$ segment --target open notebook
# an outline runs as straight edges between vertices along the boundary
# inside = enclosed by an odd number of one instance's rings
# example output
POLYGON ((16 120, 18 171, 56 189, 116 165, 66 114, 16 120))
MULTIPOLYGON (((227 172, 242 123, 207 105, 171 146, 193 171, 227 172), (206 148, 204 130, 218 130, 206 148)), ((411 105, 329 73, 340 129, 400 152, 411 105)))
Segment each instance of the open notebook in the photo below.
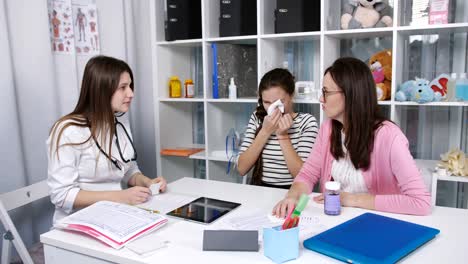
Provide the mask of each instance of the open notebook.
POLYGON ((392 218, 370 213, 365 213, 356 217, 304 241, 304 247, 349 263, 380 263, 385 264, 394 263, 435 237, 440 231, 436 229, 392 218))
POLYGON ((82 232, 96 238, 114 248, 119 249, 129 242, 139 237, 155 230, 164 225, 168 221, 165 217, 159 214, 152 213, 134 206, 106 201, 100 201, 58 221, 53 227, 61 229, 82 232))

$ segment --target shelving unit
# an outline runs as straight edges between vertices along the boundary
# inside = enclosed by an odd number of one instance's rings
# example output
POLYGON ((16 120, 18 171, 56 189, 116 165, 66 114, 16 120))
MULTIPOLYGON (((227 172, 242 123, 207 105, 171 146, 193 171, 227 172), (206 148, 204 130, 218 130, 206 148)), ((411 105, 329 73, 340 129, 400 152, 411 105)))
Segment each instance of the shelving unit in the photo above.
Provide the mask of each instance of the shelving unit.
MULTIPOLYGON (((375 51, 392 48, 393 64, 391 100, 379 102, 384 114, 398 124, 406 134, 410 142, 410 149, 416 159, 438 159, 440 153, 446 152, 450 146, 468 150, 468 102, 437 102, 421 105, 411 102, 395 102, 394 98, 398 85, 415 76, 432 79, 440 72, 467 72, 468 3, 462 0, 454 0, 457 5, 455 23, 442 25, 410 26, 406 7, 412 1, 389 1, 393 11, 394 27, 347 30, 340 30, 339 25, 342 0, 321 0, 321 31, 274 34, 274 18, 275 0, 257 0, 257 35, 230 37, 218 37, 219 0, 202 0, 202 39, 170 41, 164 41, 164 0, 153 0, 150 11, 152 32, 154 91, 158 173, 172 180, 196 174, 202 178, 242 183, 244 179, 236 174, 226 175, 227 157, 212 154, 225 152, 225 137, 231 127, 242 133, 257 102, 257 98, 250 97, 233 100, 225 98, 212 99, 212 62, 211 43, 227 43, 255 45, 257 50, 257 78, 259 82, 264 73, 275 67, 283 67, 286 61, 298 81, 314 81, 317 89, 322 86, 322 73, 336 59, 342 56, 355 56, 365 61, 375 51), (181 79, 192 78, 198 86, 196 98, 168 98, 168 80, 171 75, 178 75, 181 79), (181 146, 201 145, 206 150, 186 158, 167 157, 159 155, 161 148, 181 146), (423 55, 426 60, 410 61, 423 55), (424 53, 431 49, 438 49, 435 53, 424 53), (434 62, 434 67, 427 67, 430 62, 434 62), (195 105, 204 113, 196 112, 195 105), (193 133, 202 135, 194 138, 193 133), (446 51, 444 57, 439 54, 446 51), (196 76, 196 72, 203 73, 196 76)), ((295 101, 297 109, 310 112, 322 123, 325 117, 318 101, 301 99, 295 101)))

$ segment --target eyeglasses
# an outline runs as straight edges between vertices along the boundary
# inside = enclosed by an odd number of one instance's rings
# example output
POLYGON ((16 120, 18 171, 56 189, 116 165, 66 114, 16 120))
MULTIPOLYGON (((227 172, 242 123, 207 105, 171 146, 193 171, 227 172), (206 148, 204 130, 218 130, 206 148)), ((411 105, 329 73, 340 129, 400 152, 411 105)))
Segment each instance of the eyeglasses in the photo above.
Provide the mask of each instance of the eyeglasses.
MULTIPOLYGON (((137 153, 132 140, 130 136, 122 123, 117 120, 117 117, 115 120, 115 127, 116 145, 120 156, 122 161, 126 163, 137 160, 137 153), (122 129, 126 136, 132 148, 134 153, 133 157, 129 159, 125 159, 122 152, 118 136, 119 132, 118 134, 119 126, 121 130, 122 129)), ((122 170, 122 166, 118 163, 120 162, 114 158, 110 157, 101 147, 98 143, 96 139, 94 139, 96 145, 102 154, 103 154, 120 170, 122 170)))
POLYGON ((324 102, 326 102, 326 98, 330 95, 336 94, 339 93, 343 93, 343 91, 328 91, 323 88, 322 89, 322 94, 324 102))

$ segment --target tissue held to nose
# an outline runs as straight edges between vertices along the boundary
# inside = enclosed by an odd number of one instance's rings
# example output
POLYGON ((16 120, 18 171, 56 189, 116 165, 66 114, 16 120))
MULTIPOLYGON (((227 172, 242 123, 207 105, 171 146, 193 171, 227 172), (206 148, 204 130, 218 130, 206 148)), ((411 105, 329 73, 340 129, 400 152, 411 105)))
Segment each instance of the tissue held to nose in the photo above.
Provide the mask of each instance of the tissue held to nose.
POLYGON ((282 112, 280 113, 284 113, 284 105, 280 99, 278 99, 278 100, 274 102, 274 103, 270 105, 267 111, 268 115, 271 115, 275 110, 277 108, 282 112))

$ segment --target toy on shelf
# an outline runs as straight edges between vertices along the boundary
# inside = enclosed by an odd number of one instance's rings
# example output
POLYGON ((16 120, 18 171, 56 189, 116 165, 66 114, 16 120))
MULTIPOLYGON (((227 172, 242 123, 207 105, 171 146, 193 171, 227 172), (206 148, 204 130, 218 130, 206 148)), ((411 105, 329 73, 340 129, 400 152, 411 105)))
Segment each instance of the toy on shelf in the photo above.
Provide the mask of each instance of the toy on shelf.
POLYGON ((463 151, 462 151, 458 149, 453 149, 448 152, 444 154, 441 154, 441 160, 438 165, 438 167, 440 167, 446 170, 447 174, 457 176, 468 176, 468 158, 463 151))
POLYGON ((383 100, 387 100, 391 98, 391 93, 392 71, 392 50, 384 50, 378 52, 371 56, 368 64, 370 68, 376 84, 377 94, 377 99, 381 101, 383 100))
POLYGON ((349 0, 349 2, 343 6, 343 13, 341 17, 341 28, 344 29, 372 28, 373 27, 391 27, 393 24, 393 20, 391 16, 387 15, 388 11, 387 5, 381 0, 349 0))
POLYGON ((411 80, 407 81, 400 85, 400 87, 395 96, 395 101, 413 101, 419 103, 426 103, 436 101, 441 101, 441 93, 436 93, 430 88, 428 80, 416 77, 415 80, 411 80))
MULTIPOLYGON (((447 99, 448 87, 448 83, 450 79, 450 76, 447 74, 441 74, 429 83, 429 85, 434 92, 436 94, 440 94, 440 96, 441 100, 445 100, 447 99)), ((438 97, 439 97, 439 95, 435 95, 438 97)))

